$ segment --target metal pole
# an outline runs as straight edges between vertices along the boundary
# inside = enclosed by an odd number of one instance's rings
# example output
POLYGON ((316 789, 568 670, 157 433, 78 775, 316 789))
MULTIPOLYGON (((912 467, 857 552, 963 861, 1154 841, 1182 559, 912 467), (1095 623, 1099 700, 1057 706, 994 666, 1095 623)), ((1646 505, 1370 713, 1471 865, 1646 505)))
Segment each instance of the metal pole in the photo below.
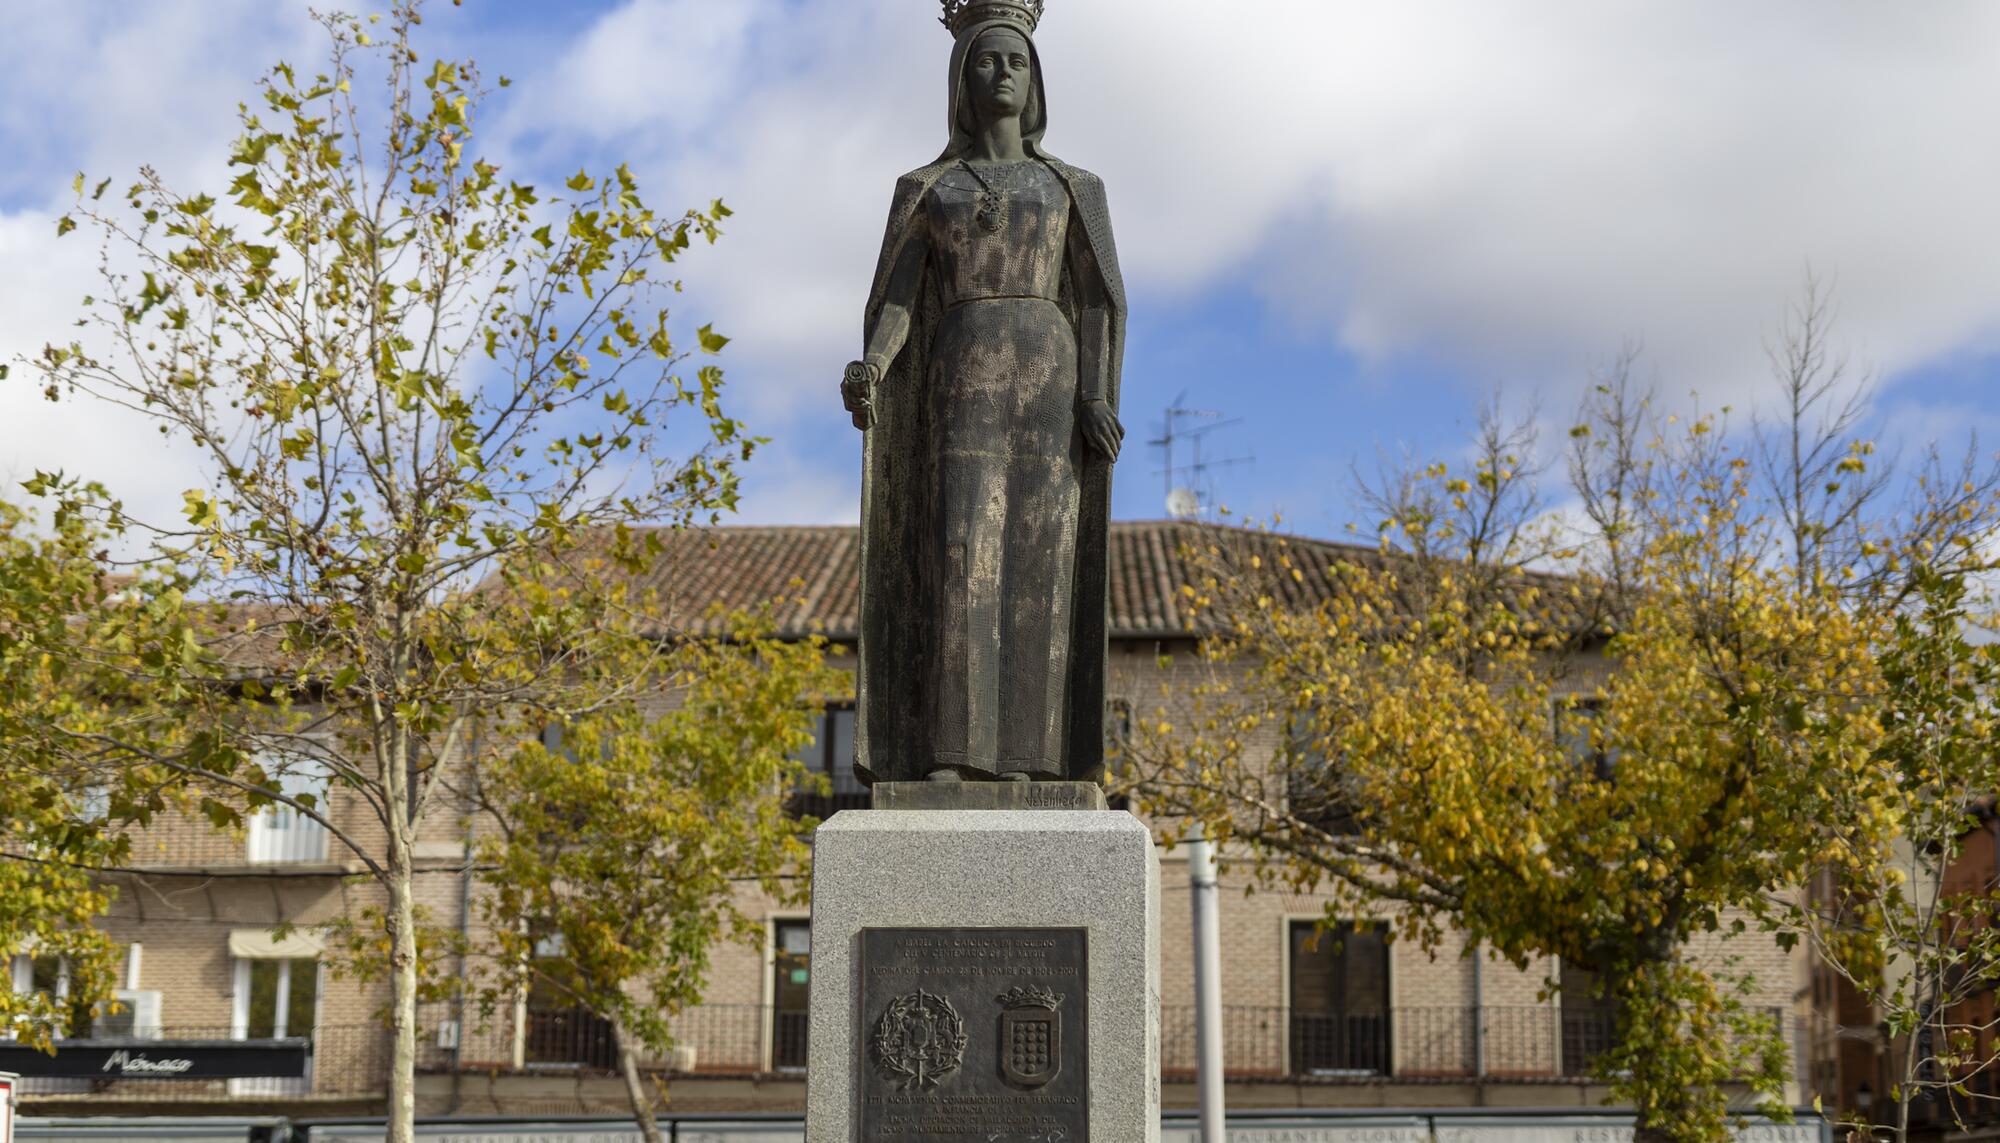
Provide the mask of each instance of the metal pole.
POLYGON ((1196 1003, 1197 1085, 1200 1118, 1199 1143, 1225 1143, 1223 1074, 1222 1013, 1218 894, 1211 843, 1205 834, 1187 844, 1193 927, 1193 960, 1196 1003))
POLYGON ((1484 1020, 1483 942, 1474 941, 1472 952, 1472 978, 1471 982, 1472 1022, 1471 1032, 1476 1104, 1482 1106, 1486 1103, 1486 1048, 1484 1020))

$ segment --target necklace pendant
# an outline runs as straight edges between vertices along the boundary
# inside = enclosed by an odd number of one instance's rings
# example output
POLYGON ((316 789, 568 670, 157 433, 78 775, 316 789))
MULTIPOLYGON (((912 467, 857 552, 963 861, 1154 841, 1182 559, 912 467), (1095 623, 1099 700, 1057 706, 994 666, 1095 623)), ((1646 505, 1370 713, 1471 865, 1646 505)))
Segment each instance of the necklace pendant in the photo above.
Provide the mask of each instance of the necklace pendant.
POLYGON ((999 195, 989 191, 980 195, 974 218, 983 230, 990 234, 999 232, 1002 225, 1004 206, 1004 201, 999 195))

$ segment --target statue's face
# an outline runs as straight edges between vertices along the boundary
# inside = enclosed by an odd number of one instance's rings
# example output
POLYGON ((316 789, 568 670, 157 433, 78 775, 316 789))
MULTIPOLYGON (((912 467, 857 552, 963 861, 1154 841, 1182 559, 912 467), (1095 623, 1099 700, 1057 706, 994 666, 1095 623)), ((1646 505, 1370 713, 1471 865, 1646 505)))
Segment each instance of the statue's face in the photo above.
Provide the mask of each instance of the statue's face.
POLYGON ((1027 107, 1032 81, 1032 57, 1028 43, 1018 32, 1002 28, 983 33, 974 45, 966 63, 966 81, 971 99, 981 122, 1020 116, 1027 107))

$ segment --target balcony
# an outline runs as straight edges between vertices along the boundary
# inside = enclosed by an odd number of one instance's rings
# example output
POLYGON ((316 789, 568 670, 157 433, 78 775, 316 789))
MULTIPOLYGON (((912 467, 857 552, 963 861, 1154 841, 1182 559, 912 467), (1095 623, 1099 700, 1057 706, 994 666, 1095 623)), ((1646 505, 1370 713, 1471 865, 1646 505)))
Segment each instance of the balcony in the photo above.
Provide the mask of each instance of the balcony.
MULTIPOLYGON (((1305 1084, 1458 1083, 1542 1084, 1587 1082, 1589 1060, 1611 1043, 1608 1025, 1551 1007, 1406 1007, 1365 1014, 1303 1013, 1275 1007, 1231 1006, 1223 1010, 1225 1076, 1232 1082, 1305 1084)), ((301 1040, 266 1042, 275 1057, 303 1046, 309 1057, 304 1076, 278 1082, 150 1075, 146 1078, 54 1077, 34 1079, 24 1094, 54 1097, 85 1092, 93 1102, 265 1100, 280 1092, 317 1100, 379 1098, 385 1089, 391 1055, 387 1030, 376 1024, 320 1026, 301 1040)), ((618 1063, 607 1024, 583 1012, 533 1012, 519 1040, 504 1017, 460 1029, 434 1017, 419 1028, 418 1070, 426 1074, 532 1075, 558 1069, 574 1074, 613 1073, 618 1063)), ((806 1014, 764 1005, 706 1005, 688 1010, 674 1022, 679 1043, 668 1058, 641 1061, 645 1070, 679 1077, 766 1078, 799 1074, 807 1058, 806 1014)), ((1161 1013, 1162 1074, 1169 1082, 1187 1082, 1195 1072, 1195 1008, 1165 1005, 1161 1013)), ((229 1028, 170 1026, 122 1045, 156 1060, 173 1056, 174 1046, 207 1043, 229 1051, 229 1028)), ((80 1062, 86 1052, 121 1046, 107 1041, 76 1042, 80 1062)))
MULTIPOLYGON (((1224 1067, 1230 1080, 1248 1082, 1361 1083, 1392 1079, 1411 1082, 1483 1080, 1526 1083, 1585 1082, 1592 1058, 1611 1044, 1611 1027, 1596 1013, 1566 1015, 1553 1006, 1491 1007, 1406 1007, 1365 1014, 1303 1013, 1277 1007, 1230 1006, 1223 1010, 1224 1067)), ((706 1077, 765 1076, 800 1070, 807 1057, 806 1013, 755 1005, 703 1005, 686 1011, 674 1023, 679 1043, 672 1059, 647 1061, 647 1070, 706 1077)), ((1161 1010, 1162 1072, 1170 1080, 1191 1078, 1195 1068, 1195 1008, 1165 1005, 1161 1010)), ((470 1028, 459 1052, 458 1067, 481 1072, 504 1066, 511 1050, 507 1030, 470 1028)), ((580 1034, 562 1053, 579 1068, 611 1067, 591 1059, 597 1040, 580 1034)), ((449 1070, 448 1054, 426 1049, 425 1067, 449 1070)))
POLYGON ((618 1066, 615 1036, 610 1022, 584 1009, 532 1010, 528 1012, 522 1055, 529 1068, 572 1067, 608 1071, 618 1066))

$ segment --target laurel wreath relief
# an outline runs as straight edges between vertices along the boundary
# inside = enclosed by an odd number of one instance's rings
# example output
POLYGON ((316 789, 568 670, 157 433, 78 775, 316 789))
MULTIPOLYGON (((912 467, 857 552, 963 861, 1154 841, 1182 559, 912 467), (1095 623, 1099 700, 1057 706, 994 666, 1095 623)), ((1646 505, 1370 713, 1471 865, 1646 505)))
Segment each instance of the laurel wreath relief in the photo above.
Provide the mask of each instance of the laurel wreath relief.
POLYGON ((920 991, 895 998, 876 1023, 871 1044, 873 1057, 881 1074, 898 1090, 929 1090, 961 1066, 967 1041, 961 1018, 943 997, 920 991))

